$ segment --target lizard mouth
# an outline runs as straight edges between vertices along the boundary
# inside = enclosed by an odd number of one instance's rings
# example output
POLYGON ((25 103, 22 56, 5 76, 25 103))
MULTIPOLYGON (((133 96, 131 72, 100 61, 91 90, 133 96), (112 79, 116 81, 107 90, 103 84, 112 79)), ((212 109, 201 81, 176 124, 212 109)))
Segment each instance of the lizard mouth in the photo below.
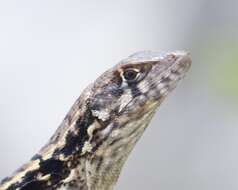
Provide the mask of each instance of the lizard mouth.
POLYGON ((192 63, 190 55, 188 52, 177 51, 177 52, 171 54, 174 55, 176 58, 177 56, 177 59, 170 69, 171 72, 177 73, 177 75, 183 75, 188 71, 191 66, 191 61, 192 63))
POLYGON ((189 53, 187 52, 181 51, 178 51, 170 53, 164 55, 163 59, 164 60, 160 62, 160 60, 158 61, 159 69, 162 69, 161 73, 160 71, 160 75, 162 78, 166 78, 167 76, 175 74, 176 75, 181 76, 185 74, 189 69, 191 65, 191 58, 189 53), (160 67, 163 65, 163 68, 160 67))
POLYGON ((160 100, 162 101, 166 95, 176 87, 178 83, 185 75, 191 66, 192 61, 190 56, 189 53, 182 51, 178 51, 167 54, 165 54, 155 63, 154 72, 154 77, 151 83, 151 89, 154 89, 150 91, 152 94, 148 95, 154 97, 155 100, 160 100))

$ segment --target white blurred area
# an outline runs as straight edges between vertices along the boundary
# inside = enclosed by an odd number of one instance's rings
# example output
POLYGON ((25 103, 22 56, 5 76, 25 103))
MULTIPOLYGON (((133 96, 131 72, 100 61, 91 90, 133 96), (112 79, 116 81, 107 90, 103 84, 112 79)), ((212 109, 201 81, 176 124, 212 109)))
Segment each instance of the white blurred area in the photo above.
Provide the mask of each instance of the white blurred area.
POLYGON ((237 57, 231 52, 238 52, 238 33, 238 1, 176 0, 133 0, 111 1, 107 0, 91 1, 74 0, 70 1, 56 0, 51 1, 41 0, 32 1, 28 0, 9 0, 0 2, 0 175, 0 179, 10 174, 28 160, 46 143, 68 111, 70 107, 85 87, 104 71, 134 52, 144 50, 159 50, 163 51, 178 50, 189 50, 193 58, 193 66, 185 79, 163 104, 156 115, 151 124, 127 161, 115 189, 133 189, 142 190, 146 189, 181 190, 238 190, 238 137, 238 98, 220 85, 226 86, 223 67, 232 63, 226 57, 237 57))

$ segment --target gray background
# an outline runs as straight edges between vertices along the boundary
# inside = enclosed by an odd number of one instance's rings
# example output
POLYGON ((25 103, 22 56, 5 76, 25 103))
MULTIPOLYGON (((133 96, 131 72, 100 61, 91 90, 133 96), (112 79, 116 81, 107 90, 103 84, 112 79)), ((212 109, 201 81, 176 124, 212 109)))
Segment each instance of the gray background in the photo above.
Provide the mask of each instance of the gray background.
POLYGON ((162 105, 143 137, 139 142, 126 163, 116 189, 125 189, 202 190, 238 190, 238 139, 238 106, 238 79, 237 75, 238 65, 238 1, 200 0, 180 0, 176 1, 162 0, 133 0, 111 1, 107 0, 95 1, 32 0, 0 0, 0 135, 0 178, 10 174, 25 162, 45 144, 53 133, 75 100, 86 86, 104 71, 114 65, 121 59, 139 50, 168 50, 185 49, 191 52, 193 59, 193 65, 187 77, 162 105))

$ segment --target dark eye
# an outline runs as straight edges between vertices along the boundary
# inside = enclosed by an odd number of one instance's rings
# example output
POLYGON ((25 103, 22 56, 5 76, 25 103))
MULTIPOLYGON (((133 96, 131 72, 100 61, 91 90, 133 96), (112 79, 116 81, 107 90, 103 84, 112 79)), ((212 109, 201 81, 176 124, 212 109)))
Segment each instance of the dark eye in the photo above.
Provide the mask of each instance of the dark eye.
POLYGON ((130 81, 135 80, 137 78, 138 72, 134 70, 131 69, 129 70, 124 71, 123 75, 124 75, 125 80, 130 81))

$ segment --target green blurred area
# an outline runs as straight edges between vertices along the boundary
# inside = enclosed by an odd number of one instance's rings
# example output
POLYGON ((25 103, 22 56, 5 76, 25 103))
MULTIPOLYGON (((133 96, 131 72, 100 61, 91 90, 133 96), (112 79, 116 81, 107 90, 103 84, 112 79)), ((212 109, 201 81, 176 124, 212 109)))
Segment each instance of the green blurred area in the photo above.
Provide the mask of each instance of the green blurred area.
POLYGON ((220 39, 210 39, 207 43, 206 48, 204 48, 205 57, 208 62, 206 62, 210 64, 210 70, 209 75, 210 73, 209 79, 210 77, 209 84, 210 82, 212 89, 216 92, 214 93, 219 93, 219 94, 231 97, 236 98, 238 97, 238 39, 234 40, 235 39, 229 39, 222 37, 218 38, 220 39))

